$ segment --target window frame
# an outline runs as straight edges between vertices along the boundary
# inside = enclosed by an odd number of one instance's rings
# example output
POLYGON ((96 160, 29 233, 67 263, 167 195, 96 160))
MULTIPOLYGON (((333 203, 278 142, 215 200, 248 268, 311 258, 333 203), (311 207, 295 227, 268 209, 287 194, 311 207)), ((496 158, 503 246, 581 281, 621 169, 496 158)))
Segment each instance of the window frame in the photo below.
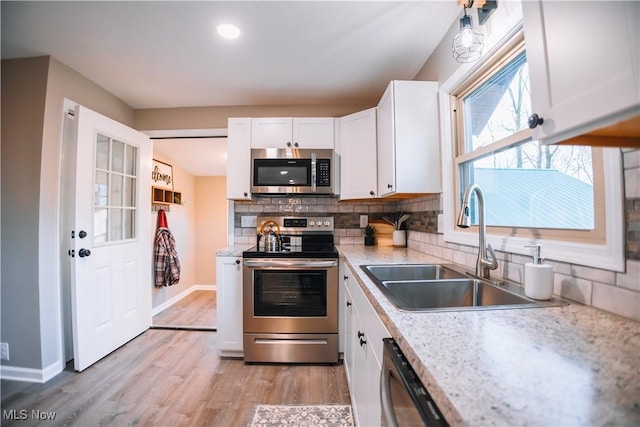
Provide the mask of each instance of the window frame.
MULTIPOLYGON (((521 228, 514 234, 511 227, 487 227, 487 242, 499 251, 530 256, 532 251, 524 245, 541 244, 545 258, 553 260, 623 272, 625 267, 624 244, 624 202, 621 151, 616 148, 593 149, 594 174, 594 188, 596 204, 596 231, 591 232, 557 229, 540 237, 537 232, 541 229, 521 228), (600 163, 603 171, 601 175, 596 175, 600 163), (597 201, 604 199, 604 206, 597 201)), ((471 66, 462 67, 440 86, 440 118, 442 147, 443 183, 442 207, 444 215, 444 242, 478 247, 478 226, 463 231, 454 224, 462 195, 459 183, 459 164, 479 155, 496 150, 496 146, 480 147, 472 153, 456 156, 464 146, 462 120, 457 120, 458 99, 514 58, 524 50, 524 38, 521 28, 508 40, 478 63, 471 66)), ((503 140, 500 146, 504 148, 530 138, 530 129, 525 129, 503 140)))

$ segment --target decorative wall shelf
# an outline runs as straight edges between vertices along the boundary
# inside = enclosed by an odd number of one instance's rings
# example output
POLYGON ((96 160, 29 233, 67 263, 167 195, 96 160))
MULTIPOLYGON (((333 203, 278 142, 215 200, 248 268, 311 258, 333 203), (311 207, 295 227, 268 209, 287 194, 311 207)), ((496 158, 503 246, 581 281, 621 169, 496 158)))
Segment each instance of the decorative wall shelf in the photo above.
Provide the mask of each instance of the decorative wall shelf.
POLYGON ((172 190, 161 188, 156 187, 152 187, 152 204, 166 204, 164 205, 173 204, 182 204, 182 193, 172 190))

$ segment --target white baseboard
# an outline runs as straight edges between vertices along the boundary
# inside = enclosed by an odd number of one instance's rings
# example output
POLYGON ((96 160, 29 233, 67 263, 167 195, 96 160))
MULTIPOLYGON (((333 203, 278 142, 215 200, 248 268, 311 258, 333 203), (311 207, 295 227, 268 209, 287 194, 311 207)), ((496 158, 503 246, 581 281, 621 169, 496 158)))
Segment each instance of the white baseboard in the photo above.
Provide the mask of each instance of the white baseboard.
POLYGON ((3 380, 10 380, 27 382, 44 383, 48 381, 63 371, 64 365, 61 361, 57 361, 42 369, 24 368, 4 365, 0 366, 0 378, 3 380))
POLYGON ((193 289, 193 291, 197 290, 212 291, 216 291, 216 285, 194 285, 189 289, 193 289))
POLYGON ((170 299, 159 305, 153 308, 151 313, 153 317, 154 316, 159 313, 176 303, 187 296, 191 293, 198 290, 213 291, 217 290, 215 285, 192 285, 192 286, 170 299))

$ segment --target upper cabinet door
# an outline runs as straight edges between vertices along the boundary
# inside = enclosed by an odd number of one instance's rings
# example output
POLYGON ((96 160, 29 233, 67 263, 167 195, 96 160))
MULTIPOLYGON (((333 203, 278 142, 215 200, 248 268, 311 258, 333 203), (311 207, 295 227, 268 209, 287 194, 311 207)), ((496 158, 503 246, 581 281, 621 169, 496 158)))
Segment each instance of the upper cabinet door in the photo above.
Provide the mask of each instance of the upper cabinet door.
POLYGON ((391 81, 377 107, 377 136, 378 196, 382 197, 400 194, 420 194, 441 192, 441 177, 437 95, 438 82, 416 81, 391 81))
POLYGON ((292 147, 292 118, 255 118, 251 120, 251 148, 285 148, 292 147))
POLYGON ((335 118, 293 118, 293 143, 295 148, 314 149, 334 149, 335 127, 335 118))
POLYGON ((376 108, 366 110, 348 115, 339 119, 341 156, 340 161, 340 200, 372 198, 377 196, 376 113, 376 108))
POLYGON ((256 118, 252 119, 251 148, 277 148, 282 149, 291 148, 314 149, 334 149, 334 118, 292 118, 256 118))
POLYGON ((227 189, 227 199, 248 200, 251 198, 250 187, 251 165, 250 151, 251 131, 251 118, 228 118, 228 125, 227 150, 227 177, 226 181, 227 189))
POLYGON ((532 111, 544 120, 533 129, 533 137, 547 144, 557 143, 567 139, 636 115, 640 113, 640 95, 639 52, 640 2, 634 1, 565 2, 563 1, 522 1, 527 56, 530 72, 532 111))

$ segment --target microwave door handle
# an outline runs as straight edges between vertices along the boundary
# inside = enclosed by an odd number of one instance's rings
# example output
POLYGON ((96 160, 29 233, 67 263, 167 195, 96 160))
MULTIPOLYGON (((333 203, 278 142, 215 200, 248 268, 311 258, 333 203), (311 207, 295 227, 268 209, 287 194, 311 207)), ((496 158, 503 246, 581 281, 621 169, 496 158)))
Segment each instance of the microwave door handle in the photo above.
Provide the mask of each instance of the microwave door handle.
POLYGON ((315 193, 316 191, 316 168, 317 162, 316 153, 311 153, 311 187, 312 187, 311 191, 315 193))

